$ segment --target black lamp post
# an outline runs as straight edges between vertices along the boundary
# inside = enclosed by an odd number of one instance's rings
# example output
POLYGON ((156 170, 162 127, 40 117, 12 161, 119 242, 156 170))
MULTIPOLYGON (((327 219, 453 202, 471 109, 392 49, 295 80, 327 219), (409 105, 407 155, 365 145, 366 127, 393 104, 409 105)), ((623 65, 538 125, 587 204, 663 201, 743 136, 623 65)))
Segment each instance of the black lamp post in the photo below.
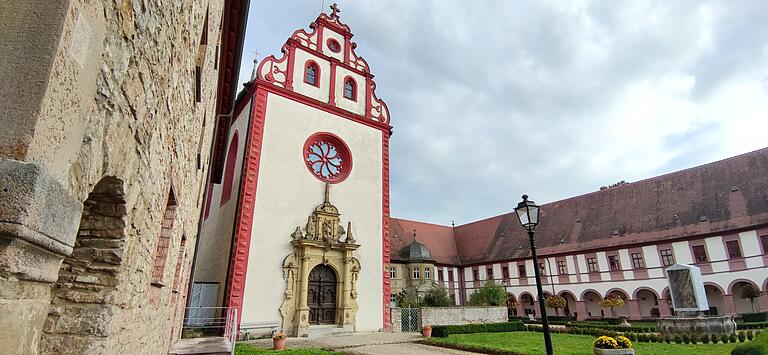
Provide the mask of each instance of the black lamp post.
POLYGON ((534 231, 539 219, 539 207, 533 201, 529 201, 527 195, 522 195, 523 201, 519 203, 515 210, 522 225, 527 231, 529 236, 531 252, 533 260, 535 276, 538 294, 538 298, 541 315, 546 351, 546 355, 552 355, 553 351, 550 334, 541 280, 538 260, 536 250, 534 235, 534 231))

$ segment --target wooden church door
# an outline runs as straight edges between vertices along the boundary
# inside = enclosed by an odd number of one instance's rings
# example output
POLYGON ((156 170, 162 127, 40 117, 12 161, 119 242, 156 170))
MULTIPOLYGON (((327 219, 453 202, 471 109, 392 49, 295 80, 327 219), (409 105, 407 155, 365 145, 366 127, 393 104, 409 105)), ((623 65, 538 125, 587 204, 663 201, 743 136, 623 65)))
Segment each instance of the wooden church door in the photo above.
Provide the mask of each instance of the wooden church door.
POLYGON ((308 292, 309 322, 311 324, 334 324, 336 320, 336 293, 337 285, 335 272, 331 267, 324 265, 318 265, 310 272, 309 279, 308 292))

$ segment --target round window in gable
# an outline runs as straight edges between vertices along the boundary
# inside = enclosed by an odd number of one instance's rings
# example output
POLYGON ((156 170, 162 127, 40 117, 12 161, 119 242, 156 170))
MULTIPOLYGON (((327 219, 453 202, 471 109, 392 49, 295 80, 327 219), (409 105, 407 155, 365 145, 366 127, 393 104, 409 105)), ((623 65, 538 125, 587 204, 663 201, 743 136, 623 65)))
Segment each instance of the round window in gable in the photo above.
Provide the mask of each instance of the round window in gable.
POLYGON ((329 183, 340 183, 346 179, 352 167, 352 158, 348 146, 337 136, 333 134, 325 132, 318 132, 309 137, 304 144, 304 160, 307 167, 312 174, 321 181, 329 183))
POLYGON ((339 43, 339 42, 332 38, 328 38, 327 42, 326 43, 328 47, 331 51, 335 53, 339 53, 341 50, 341 46, 339 43))

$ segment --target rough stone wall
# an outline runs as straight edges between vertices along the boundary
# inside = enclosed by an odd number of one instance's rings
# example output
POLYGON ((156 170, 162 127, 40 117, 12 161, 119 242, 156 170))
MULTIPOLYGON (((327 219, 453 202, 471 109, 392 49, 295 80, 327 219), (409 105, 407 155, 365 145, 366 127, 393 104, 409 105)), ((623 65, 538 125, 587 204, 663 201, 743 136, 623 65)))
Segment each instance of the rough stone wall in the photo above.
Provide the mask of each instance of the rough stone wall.
POLYGON ((507 307, 431 307, 429 308, 421 308, 421 314, 422 324, 427 325, 455 325, 470 324, 491 323, 504 322, 508 321, 507 307))
MULTIPOLYGON (((34 277, 14 273, 8 245, 19 244, 12 231, 0 244, 0 306, 8 299, 10 310, 29 300, 49 299, 52 304, 46 318, 28 314, 0 316, 0 321, 29 331, 28 338, 41 338, 36 324, 45 321, 39 347, 40 353, 125 353, 130 354, 165 353, 171 342, 172 320, 181 321, 172 305, 174 299, 183 308, 197 230, 200 205, 215 118, 216 60, 223 0, 74 0, 61 2, 62 26, 36 27, 44 36, 58 36, 58 46, 48 53, 32 52, 28 55, 52 55, 49 66, 29 75, 45 79, 42 85, 29 86, 30 96, 42 97, 39 102, 10 103, 14 106, 33 105, 34 109, 10 111, 12 115, 2 118, 10 123, 31 121, 6 135, 10 148, 1 147, 0 159, 14 159, 38 166, 60 184, 73 200, 85 202, 80 231, 112 230, 119 238, 72 240, 73 254, 61 265, 67 250, 49 255, 47 274, 34 277), (110 220, 114 225, 95 225, 87 198, 106 176, 122 181, 124 217, 110 220), (167 199, 171 190, 179 204, 162 282, 151 283, 153 257, 167 199), (201 103, 196 101, 195 71, 206 14, 208 23, 207 45, 203 52, 201 103), (174 274, 179 256, 187 255, 178 270, 187 270, 174 294, 174 274), (58 279, 59 284, 78 285, 78 289, 55 286, 49 297, 50 283, 58 279), (186 253, 179 250, 182 236, 186 236, 186 253), (80 265, 84 260, 97 260, 97 264, 80 265)), ((34 25, 34 17, 54 7, 47 1, 10 1, 1 6, 11 9, 0 16, 33 17, 19 22, 18 32, 34 25)), ((24 85, 24 72, 3 77, 2 89, 24 85)), ((36 349, 37 339, 22 344, 18 353, 29 353, 36 349)), ((25 258, 26 243, 14 257, 25 258)), ((12 58, 21 64, 24 53, 12 58)))

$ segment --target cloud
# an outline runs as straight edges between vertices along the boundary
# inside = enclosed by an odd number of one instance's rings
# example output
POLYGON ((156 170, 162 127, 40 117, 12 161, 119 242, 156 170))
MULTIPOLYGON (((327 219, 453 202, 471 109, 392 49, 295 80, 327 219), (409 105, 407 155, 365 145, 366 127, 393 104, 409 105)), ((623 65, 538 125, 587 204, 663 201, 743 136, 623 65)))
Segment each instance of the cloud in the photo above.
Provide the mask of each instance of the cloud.
MULTIPOLYGON (((378 85, 377 94, 388 102, 395 133, 391 142, 392 215, 444 224, 463 223, 510 211, 525 192, 541 204, 588 192, 620 180, 635 181, 765 147, 763 132, 768 131, 768 10, 762 1, 643 1, 510 2, 392 1, 369 1, 340 1, 342 19, 352 27, 359 50, 371 66, 378 85)), ((295 1, 252 4, 246 53, 257 43, 260 52, 275 53, 295 28, 305 28, 320 10, 315 2, 295 1)), ((250 73, 250 63, 242 66, 250 73)))

